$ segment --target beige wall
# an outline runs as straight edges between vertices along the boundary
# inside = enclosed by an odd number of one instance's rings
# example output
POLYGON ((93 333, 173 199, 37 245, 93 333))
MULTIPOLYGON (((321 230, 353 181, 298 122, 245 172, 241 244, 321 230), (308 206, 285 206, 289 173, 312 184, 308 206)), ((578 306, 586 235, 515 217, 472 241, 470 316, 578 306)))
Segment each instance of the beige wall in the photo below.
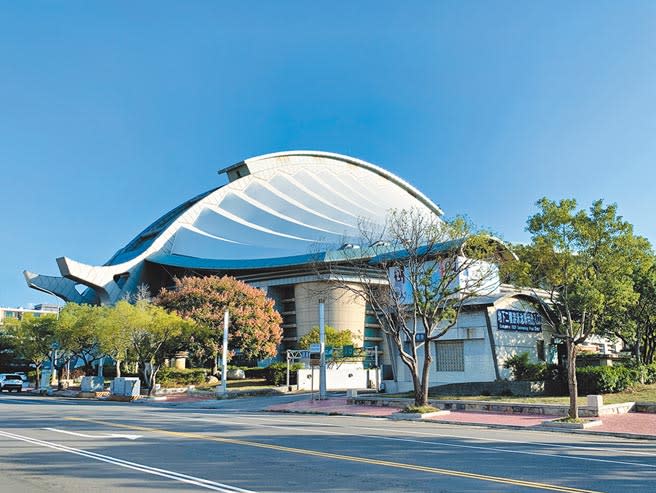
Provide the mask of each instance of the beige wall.
MULTIPOLYGON (((349 330, 353 333, 355 346, 362 347, 364 335, 365 303, 363 299, 353 293, 347 287, 338 287, 328 282, 309 282, 295 285, 295 298, 296 314, 297 336, 301 337, 310 331, 312 327, 319 325, 319 299, 324 298, 325 323, 340 330, 349 330)), ((357 287, 354 283, 353 288, 357 287)))

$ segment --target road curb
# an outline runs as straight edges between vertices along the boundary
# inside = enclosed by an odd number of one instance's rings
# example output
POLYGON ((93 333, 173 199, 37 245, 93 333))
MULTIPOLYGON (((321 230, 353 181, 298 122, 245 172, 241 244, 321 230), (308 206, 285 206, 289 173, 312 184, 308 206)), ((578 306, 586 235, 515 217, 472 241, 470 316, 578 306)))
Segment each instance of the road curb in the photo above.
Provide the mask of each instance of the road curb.
MULTIPOLYGON (((412 421, 426 423, 479 427, 495 429, 507 429, 540 432, 562 433, 569 434, 579 434, 591 436, 606 436, 618 438, 645 440, 656 441, 656 435, 650 435, 621 432, 594 431, 590 431, 583 429, 575 429, 553 428, 540 425, 534 426, 525 426, 505 424, 467 422, 447 420, 418 419, 412 421)), ((264 412, 284 414, 301 414, 312 415, 343 416, 382 419, 393 420, 388 416, 374 416, 352 413, 312 411, 288 410, 277 410, 263 409, 264 412)))

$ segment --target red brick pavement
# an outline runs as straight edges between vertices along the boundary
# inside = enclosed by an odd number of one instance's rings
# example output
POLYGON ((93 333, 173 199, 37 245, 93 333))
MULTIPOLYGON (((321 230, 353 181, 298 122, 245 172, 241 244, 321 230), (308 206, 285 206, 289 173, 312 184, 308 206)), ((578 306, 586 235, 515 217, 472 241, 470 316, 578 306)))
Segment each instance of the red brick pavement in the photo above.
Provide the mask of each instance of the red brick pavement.
POLYGON ((587 429, 592 432, 603 432, 626 433, 646 435, 652 435, 656 437, 656 414, 650 413, 626 413, 628 414, 610 415, 602 416, 601 419, 603 424, 599 426, 587 429))
MULTIPOLYGON (((290 403, 275 405, 266 409, 269 411, 353 415, 379 417, 386 417, 400 410, 400 408, 356 405, 348 405, 345 399, 328 399, 323 401, 306 399, 302 399, 290 403)), ((429 420, 437 422, 452 422, 491 425, 529 427, 539 426, 544 421, 554 419, 554 416, 529 415, 453 411, 449 414, 435 417, 429 420)), ((599 432, 625 433, 656 436, 656 414, 638 413, 627 413, 629 414, 602 416, 603 425, 585 430, 592 433, 599 432)))

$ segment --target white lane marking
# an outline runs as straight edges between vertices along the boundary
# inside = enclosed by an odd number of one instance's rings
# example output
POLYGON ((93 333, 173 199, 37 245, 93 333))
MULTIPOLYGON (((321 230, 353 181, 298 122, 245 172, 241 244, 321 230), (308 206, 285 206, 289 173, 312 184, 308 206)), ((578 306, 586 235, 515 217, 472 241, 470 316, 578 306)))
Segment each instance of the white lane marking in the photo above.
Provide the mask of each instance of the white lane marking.
MULTIPOLYGON (((616 464, 636 466, 648 468, 656 468, 656 464, 647 464, 639 462, 623 461, 590 457, 586 457, 563 455, 556 453, 536 452, 516 450, 498 447, 481 446, 458 444, 443 442, 421 440, 377 435, 359 434, 357 436, 374 439, 415 443, 427 445, 480 450, 491 452, 501 452, 524 455, 540 456, 556 458, 616 464)), ((270 425, 255 423, 247 423, 253 426, 277 429, 304 431, 310 433, 318 433, 348 436, 353 436, 353 433, 341 432, 333 430, 325 430, 305 428, 294 426, 274 425, 270 425)), ((229 421, 219 421, 215 419, 199 418, 181 418, 193 421, 209 422, 217 424, 233 424, 229 421)), ((236 424, 247 424, 246 422, 232 421, 236 424)), ((230 420, 236 420, 237 418, 229 416, 225 417, 230 420)))
MULTIPOLYGON (((245 415, 241 417, 252 419, 269 420, 276 422, 290 422, 327 427, 327 426, 348 429, 350 428, 382 432, 389 432, 389 431, 419 436, 430 437, 453 438, 476 440, 500 443, 512 443, 530 445, 536 445, 573 450, 609 452, 615 453, 622 452, 629 454, 642 455, 650 457, 656 457, 656 452, 645 452, 632 450, 628 450, 621 448, 608 448, 592 446, 576 446, 543 442, 530 442, 501 438, 490 438, 478 436, 473 436, 414 431, 407 428, 400 429, 387 427, 383 428, 353 425, 349 425, 332 424, 280 418, 281 421, 275 420, 273 416, 259 415, 247 416, 245 415)), ((331 416, 331 418, 349 418, 344 416, 331 416)), ((642 443, 647 446, 654 446, 648 443, 642 443)), ((603 438, 600 437, 589 436, 588 438, 603 438)), ((490 430, 493 431, 505 431, 503 430, 490 430)), ((189 414, 199 414, 197 413, 186 413, 189 414)), ((513 431, 523 431, 521 430, 510 430, 513 431)), ((437 422, 434 424, 441 424, 437 422)))
POLYGON ((92 452, 34 438, 7 432, 0 431, 0 436, 29 443, 36 445, 61 451, 130 469, 158 476, 164 477, 185 483, 225 493, 256 493, 251 490, 244 489, 233 486, 212 481, 163 469, 148 466, 92 452))
POLYGON ((127 434, 113 434, 93 435, 60 429, 54 428, 43 428, 46 430, 76 436, 87 438, 97 438, 95 439, 104 438, 125 438, 129 440, 135 440, 142 437, 141 435, 127 434))

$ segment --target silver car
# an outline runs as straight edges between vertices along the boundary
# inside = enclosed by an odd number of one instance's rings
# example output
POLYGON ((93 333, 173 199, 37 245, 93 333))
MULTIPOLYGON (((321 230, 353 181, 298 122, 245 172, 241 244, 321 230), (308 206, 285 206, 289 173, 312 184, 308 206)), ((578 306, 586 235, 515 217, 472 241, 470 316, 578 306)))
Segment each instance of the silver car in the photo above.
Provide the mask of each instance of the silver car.
POLYGON ((0 392, 6 390, 10 392, 13 390, 17 392, 22 392, 23 380, 19 375, 15 374, 2 374, 0 377, 0 392))

